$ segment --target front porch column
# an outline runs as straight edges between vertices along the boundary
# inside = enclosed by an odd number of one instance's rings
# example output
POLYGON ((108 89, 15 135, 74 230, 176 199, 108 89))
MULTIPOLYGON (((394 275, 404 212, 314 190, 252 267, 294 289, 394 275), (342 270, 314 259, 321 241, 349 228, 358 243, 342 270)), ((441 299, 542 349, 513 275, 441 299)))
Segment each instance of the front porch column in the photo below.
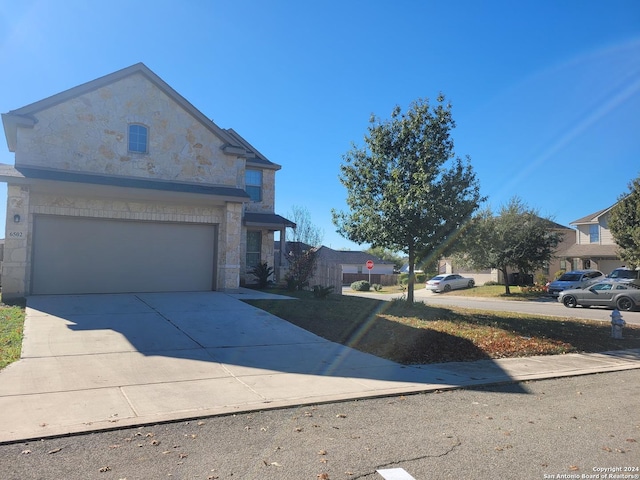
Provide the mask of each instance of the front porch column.
POLYGON ((4 253, 4 258, 2 264, 2 301, 14 298, 20 298, 29 294, 29 280, 28 275, 30 269, 28 252, 30 248, 31 236, 29 209, 29 187, 9 184, 7 188, 7 208, 4 253))
MULTIPOLYGON (((286 254, 286 240, 285 236, 286 232, 286 227, 284 226, 279 230, 280 238, 280 245, 278 263, 277 261, 278 268, 275 273, 276 279, 276 283, 279 283, 285 280, 284 279, 287 271, 285 260, 286 254)), ((275 260, 274 258, 274 263, 276 263, 275 260)))
POLYGON ((225 207, 224 222, 220 227, 219 242, 218 281, 216 287, 220 290, 237 290, 240 285, 240 259, 242 231, 242 203, 234 203, 228 202, 225 207))

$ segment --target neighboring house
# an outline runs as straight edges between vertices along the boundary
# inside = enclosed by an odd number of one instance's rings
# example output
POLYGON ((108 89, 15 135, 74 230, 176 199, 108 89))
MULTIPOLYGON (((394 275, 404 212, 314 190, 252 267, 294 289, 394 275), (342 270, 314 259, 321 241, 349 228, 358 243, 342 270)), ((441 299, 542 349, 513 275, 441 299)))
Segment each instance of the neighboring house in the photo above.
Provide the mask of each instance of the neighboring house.
POLYGON ((438 261, 438 274, 457 274, 474 279, 476 285, 481 286, 488 282, 499 282, 501 276, 497 269, 472 270, 461 268, 456 266, 452 258, 444 258, 438 261))
POLYGON ((565 270, 588 269, 597 269, 608 275, 612 270, 624 265, 617 254, 617 246, 608 226, 612 206, 571 222, 576 227, 575 242, 560 254, 561 268, 565 270))
MULTIPOLYGON (((557 248, 554 256, 545 268, 529 275, 528 278, 520 278, 520 272, 514 272, 509 269, 510 283, 517 284, 522 282, 527 283, 532 280, 536 281, 543 277, 548 281, 554 280, 556 272, 564 268, 566 261, 563 260, 566 250, 572 246, 574 242, 575 232, 573 229, 551 221, 547 221, 549 230, 562 234, 562 239, 557 248)), ((473 271, 455 266, 451 258, 440 259, 438 266, 438 273, 443 274, 448 274, 455 273, 475 279, 476 285, 482 285, 488 282, 504 283, 503 274, 495 269, 489 269, 477 271, 473 271)))
POLYGON ((340 293, 342 285, 348 285, 358 280, 367 280, 371 279, 371 283, 390 284, 395 284, 394 267, 394 262, 385 261, 373 255, 360 251, 352 251, 334 250, 326 246, 312 247, 301 242, 286 242, 286 248, 282 255, 278 255, 282 243, 276 240, 275 244, 276 258, 276 266, 281 268, 283 279, 289 266, 288 260, 292 251, 301 252, 311 250, 315 251, 316 261, 314 275, 309 281, 309 286, 319 285, 326 286, 334 286, 334 293, 340 293), (366 267, 369 260, 374 264, 371 270, 366 267), (283 263, 277 263, 279 258, 283 263))
POLYGON ((274 213, 275 175, 280 166, 268 160, 233 130, 221 129, 144 65, 140 63, 2 115, 4 130, 9 150, 15 153, 15 165, 0 165, 0 180, 8 184, 6 239, 2 275, 3 299, 34 294, 56 294, 226 290, 238 288, 247 279, 247 269, 259 262, 274 263, 273 233, 294 224, 274 213))
MULTIPOLYGON (((563 241, 558 245, 555 255, 551 260, 547 268, 535 274, 536 279, 541 274, 549 280, 554 280, 556 272, 583 269, 595 269, 607 274, 624 264, 617 255, 617 246, 608 227, 608 223, 612 206, 569 223, 577 229, 567 227, 551 222, 550 228, 563 234, 563 241)), ((475 277, 477 285, 486 278, 486 273, 479 276, 470 272, 469 276, 475 277)), ((494 280, 502 282, 502 278, 498 277, 497 272, 490 272, 494 280)), ((455 269, 451 269, 445 273, 466 273, 455 269)))
POLYGON ((550 226, 552 230, 561 234, 562 238, 556 249, 554 256, 550 261, 546 269, 540 272, 549 281, 555 280, 557 272, 562 270, 566 270, 564 261, 563 260, 566 250, 572 246, 575 240, 575 230, 571 228, 550 221, 550 226))
POLYGON ((357 280, 367 280, 371 277, 371 283, 383 283, 386 276, 392 276, 394 272, 394 263, 390 261, 385 261, 373 255, 360 251, 348 251, 334 250, 328 247, 322 246, 317 251, 319 265, 340 265, 342 272, 342 283, 346 285, 350 284, 357 280), (372 260, 374 264, 370 271, 367 267, 367 261, 372 260))

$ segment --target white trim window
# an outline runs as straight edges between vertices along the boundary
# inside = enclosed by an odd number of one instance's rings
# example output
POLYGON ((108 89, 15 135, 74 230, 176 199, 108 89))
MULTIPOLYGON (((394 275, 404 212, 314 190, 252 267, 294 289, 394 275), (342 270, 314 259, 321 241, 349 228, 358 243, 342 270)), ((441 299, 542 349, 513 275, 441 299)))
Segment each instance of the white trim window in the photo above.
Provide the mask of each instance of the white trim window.
POLYGON ((128 128, 128 151, 131 153, 135 153, 144 154, 148 153, 148 146, 149 130, 146 126, 139 124, 130 124, 128 128))
POLYGON ((262 202, 262 170, 255 170, 247 169, 245 172, 245 189, 247 193, 250 197, 253 202, 262 202))
POLYGON ((251 231, 247 231, 246 250, 246 268, 248 272, 250 270, 261 263, 261 248, 262 238, 261 231, 249 230, 251 231))

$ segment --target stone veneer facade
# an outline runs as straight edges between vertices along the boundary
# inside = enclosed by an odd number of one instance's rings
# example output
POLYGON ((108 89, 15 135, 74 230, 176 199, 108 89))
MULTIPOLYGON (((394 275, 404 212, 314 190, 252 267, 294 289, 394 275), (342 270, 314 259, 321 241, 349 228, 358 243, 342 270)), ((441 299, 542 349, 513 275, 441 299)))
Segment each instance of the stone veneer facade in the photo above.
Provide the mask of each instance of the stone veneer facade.
MULTIPOLYGON (((17 129, 14 165, 83 173, 244 189, 246 159, 242 155, 223 151, 225 140, 211 126, 196 116, 178 99, 142 73, 134 73, 36 111, 31 115, 36 118, 32 126, 17 129), (149 129, 148 154, 128 153, 128 126, 132 123, 142 124, 149 129)), ((53 215, 118 219, 127 220, 213 224, 218 226, 218 255, 216 285, 218 289, 236 289, 246 269, 244 264, 246 229, 242 226, 243 210, 270 213, 274 211, 276 165, 272 164, 263 169, 263 202, 245 204, 243 200, 232 201, 195 195, 174 195, 154 190, 132 192, 117 187, 70 184, 66 182, 24 184, 25 182, 8 183, 7 223, 3 272, 3 297, 8 298, 28 294, 30 284, 32 236, 35 215, 53 215)), ((262 252, 266 261, 273 266, 273 232, 264 229, 262 252)))
POLYGON ((109 85, 38 112, 36 125, 29 129, 21 129, 19 133, 19 148, 15 156, 16 165, 26 165, 102 174, 243 187, 245 160, 236 156, 223 154, 221 147, 225 143, 155 85, 136 74, 109 85), (144 125, 149 129, 149 154, 128 153, 128 126, 133 123, 144 125))

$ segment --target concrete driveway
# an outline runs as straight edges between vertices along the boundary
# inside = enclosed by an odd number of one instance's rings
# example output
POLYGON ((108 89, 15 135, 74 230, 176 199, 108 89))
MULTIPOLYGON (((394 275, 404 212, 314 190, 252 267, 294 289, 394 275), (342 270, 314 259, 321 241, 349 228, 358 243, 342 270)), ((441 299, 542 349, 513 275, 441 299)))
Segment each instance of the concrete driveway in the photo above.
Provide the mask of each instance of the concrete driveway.
POLYGON ((639 367, 640 351, 585 356, 571 355, 444 364, 407 367, 330 342, 245 303, 239 298, 268 297, 258 292, 243 290, 237 295, 216 292, 62 296, 37 296, 28 299, 22 358, 0 372, 0 443, 80 432, 263 409, 433 390, 639 367))
POLYGON ((245 303, 238 299, 266 295, 245 290, 241 294, 231 295, 216 292, 62 296, 29 297, 25 325, 22 359, 0 372, 0 441, 43 436, 279 406, 366 396, 378 391, 399 392, 411 387, 416 370, 330 342, 245 303))

